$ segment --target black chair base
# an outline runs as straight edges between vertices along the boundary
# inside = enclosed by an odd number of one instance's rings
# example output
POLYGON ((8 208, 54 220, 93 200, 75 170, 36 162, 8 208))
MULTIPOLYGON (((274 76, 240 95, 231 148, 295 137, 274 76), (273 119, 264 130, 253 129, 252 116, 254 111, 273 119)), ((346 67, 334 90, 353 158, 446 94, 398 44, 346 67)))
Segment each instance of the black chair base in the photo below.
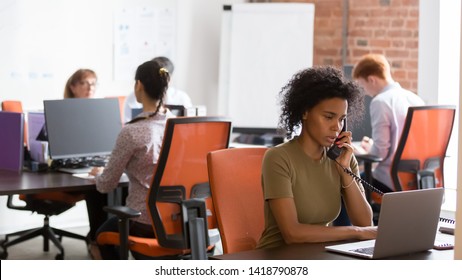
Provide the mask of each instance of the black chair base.
POLYGON ((33 238, 39 236, 43 236, 43 251, 48 252, 49 250, 49 240, 59 249, 60 253, 56 255, 55 259, 64 259, 64 249, 61 242, 63 236, 82 240, 86 241, 86 237, 81 235, 55 228, 49 226, 49 217, 45 215, 43 227, 35 228, 36 229, 25 230, 5 235, 5 239, 0 243, 0 247, 2 247, 3 251, 0 255, 0 259, 6 259, 8 256, 7 248, 14 245, 33 238), (20 236, 10 241, 10 237, 17 236, 20 236))

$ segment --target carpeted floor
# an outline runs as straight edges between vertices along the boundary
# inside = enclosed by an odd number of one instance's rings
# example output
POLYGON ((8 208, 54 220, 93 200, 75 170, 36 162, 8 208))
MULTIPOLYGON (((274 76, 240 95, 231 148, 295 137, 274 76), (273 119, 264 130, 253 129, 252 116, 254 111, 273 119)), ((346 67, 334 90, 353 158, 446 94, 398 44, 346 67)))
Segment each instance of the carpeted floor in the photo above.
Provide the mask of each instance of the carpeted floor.
MULTIPOLYGON (((54 244, 50 242, 50 249, 47 253, 43 251, 43 237, 37 237, 15 245, 8 248, 8 260, 54 260, 59 251, 54 245, 54 244)), ((75 260, 91 260, 91 256, 89 255, 85 241, 71 238, 63 237, 62 244, 64 248, 64 259, 75 260)), ((77 234, 86 235, 88 231, 88 227, 81 227, 77 228, 70 228, 65 230, 77 233, 77 234)), ((4 240, 4 236, 0 236, 0 240, 4 240)))
MULTIPOLYGON (((54 260, 59 251, 50 241, 50 249, 47 253, 43 251, 43 237, 37 237, 32 239, 12 246, 8 248, 8 260, 54 260)), ((71 238, 63 237, 62 244, 64 248, 64 260, 93 260, 88 252, 85 241, 71 238)), ((77 233, 77 234, 86 235, 89 229, 88 227, 81 227, 77 228, 67 228, 66 230, 77 233)), ((219 242, 215 250, 215 254, 219 255, 222 254, 221 242, 219 242)), ((5 237, 0 235, 0 241, 5 237)))

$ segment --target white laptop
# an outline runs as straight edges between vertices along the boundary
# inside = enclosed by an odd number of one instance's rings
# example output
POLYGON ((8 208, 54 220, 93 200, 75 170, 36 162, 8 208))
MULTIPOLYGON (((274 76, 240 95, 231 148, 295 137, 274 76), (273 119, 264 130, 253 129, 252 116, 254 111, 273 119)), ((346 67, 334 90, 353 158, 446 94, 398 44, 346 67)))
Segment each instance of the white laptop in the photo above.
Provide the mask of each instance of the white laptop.
POLYGON ((373 240, 362 241, 324 247, 326 250, 360 257, 373 259, 389 257, 429 250, 434 245, 444 192, 443 188, 428 189, 386 193, 383 196, 378 225, 377 239, 373 240))

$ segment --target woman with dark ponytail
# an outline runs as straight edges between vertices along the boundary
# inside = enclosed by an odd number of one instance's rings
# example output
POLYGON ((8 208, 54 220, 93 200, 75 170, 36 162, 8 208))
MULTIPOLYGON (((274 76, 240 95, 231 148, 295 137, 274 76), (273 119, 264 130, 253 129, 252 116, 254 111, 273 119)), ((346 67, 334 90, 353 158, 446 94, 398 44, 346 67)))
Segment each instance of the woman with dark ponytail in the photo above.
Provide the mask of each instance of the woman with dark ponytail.
MULTIPOLYGON (((128 195, 126 199, 126 205, 141 212, 141 217, 130 221, 130 235, 145 237, 155 237, 146 208, 146 197, 153 175, 153 171, 157 162, 160 151, 167 118, 175 116, 163 106, 163 102, 170 78, 168 70, 162 67, 156 61, 147 61, 139 66, 136 71, 134 88, 137 101, 143 105, 143 112, 122 128, 117 140, 109 161, 105 168, 96 167, 89 173, 95 176, 97 190, 104 193, 114 190, 117 186, 121 175, 125 172, 129 179, 128 195)), ((117 246, 99 246, 100 254, 103 259, 119 259, 119 254, 117 246)), ((99 229, 97 234, 109 231, 118 232, 118 222, 116 217, 111 217, 99 229)))

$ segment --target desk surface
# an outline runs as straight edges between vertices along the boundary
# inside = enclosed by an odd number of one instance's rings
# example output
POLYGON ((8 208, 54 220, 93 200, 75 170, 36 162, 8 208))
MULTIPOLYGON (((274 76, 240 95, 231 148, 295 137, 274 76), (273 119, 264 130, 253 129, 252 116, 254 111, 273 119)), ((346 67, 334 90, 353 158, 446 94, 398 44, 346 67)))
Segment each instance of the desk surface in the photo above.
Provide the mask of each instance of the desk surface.
MULTIPOLYGON (((10 171, 0 170, 0 195, 21 194, 28 194, 55 191, 68 191, 94 189, 95 188, 95 184, 93 180, 78 178, 71 175, 71 174, 59 172, 34 172, 24 171, 20 173, 10 171)), ((125 181, 121 185, 127 184, 125 181)))
MULTIPOLYGON (((214 256, 210 259, 223 260, 361 260, 363 259, 331 252, 327 252, 324 248, 325 246, 343 243, 346 241, 340 242, 312 243, 294 244, 275 248, 254 250, 222 255, 214 256)), ((393 257, 388 259, 399 260, 454 260, 454 250, 431 250, 412 254, 393 257)), ((454 236, 443 234, 438 234, 436 239, 450 242, 450 241, 454 242, 454 236)))

